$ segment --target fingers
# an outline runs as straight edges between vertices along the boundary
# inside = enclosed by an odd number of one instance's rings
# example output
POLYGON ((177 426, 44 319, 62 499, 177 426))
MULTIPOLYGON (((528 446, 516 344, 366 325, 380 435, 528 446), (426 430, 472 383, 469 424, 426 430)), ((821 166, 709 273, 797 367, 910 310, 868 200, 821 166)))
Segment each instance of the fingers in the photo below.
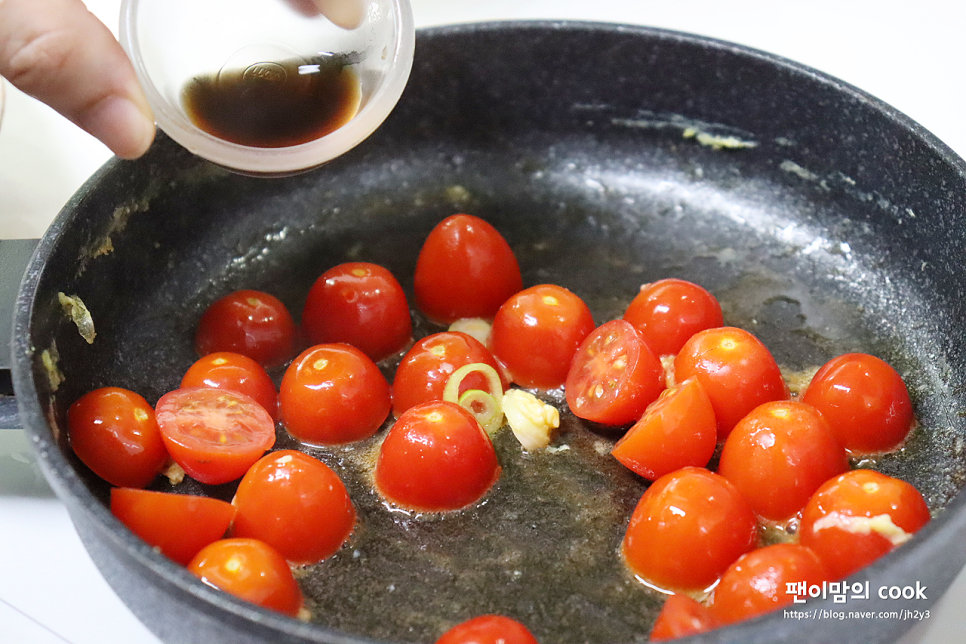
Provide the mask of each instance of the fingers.
POLYGON ((88 11, 81 0, 0 0, 0 74, 21 90, 49 105, 101 141, 121 158, 137 158, 149 148, 155 133, 153 115, 127 56, 107 27, 88 11))
POLYGON ((332 22, 338 26, 347 29, 355 29, 361 25, 365 16, 365 6, 363 0, 311 0, 320 13, 324 15, 332 22))

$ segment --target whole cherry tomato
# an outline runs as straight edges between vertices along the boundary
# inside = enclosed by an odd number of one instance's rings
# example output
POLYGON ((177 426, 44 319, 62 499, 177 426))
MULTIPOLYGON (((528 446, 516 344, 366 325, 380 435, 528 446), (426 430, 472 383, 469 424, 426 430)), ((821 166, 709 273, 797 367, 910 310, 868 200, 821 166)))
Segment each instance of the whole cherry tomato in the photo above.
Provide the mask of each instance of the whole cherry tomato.
POLYGON ((288 361, 296 352, 297 329, 290 313, 282 302, 270 294, 253 290, 240 290, 224 296, 209 306, 201 317, 195 338, 195 349, 201 356, 217 352, 230 352, 239 353, 254 360, 266 368, 276 367, 288 361))
POLYGON ((283 424, 290 434, 306 443, 320 445, 344 444, 371 437, 388 417, 391 407, 391 391, 385 377, 374 362, 360 350, 347 344, 327 344, 312 347, 300 354, 287 369, 281 383, 279 394, 280 415, 283 424))
POLYGON ((734 486, 721 476, 700 468, 686 467, 658 479, 644 493, 633 513, 622 543, 622 551, 627 564, 633 573, 653 586, 670 591, 701 591, 711 586, 738 557, 756 547, 758 540, 756 518, 751 508, 734 486))
POLYGON ((361 262, 350 262, 333 267, 322 274, 309 291, 302 316, 302 323, 311 344, 345 343, 355 347, 377 362, 402 350, 411 339, 412 325, 409 307, 402 287, 390 271, 376 264, 361 262))
POLYGON ((714 452, 717 441, 716 423, 711 403, 698 380, 690 379, 680 385, 667 390, 648 407, 641 419, 618 440, 611 452, 618 461, 641 476, 652 481, 681 468, 689 466, 706 467, 714 452))
POLYGON ((375 484, 380 493, 396 505, 418 511, 443 511, 460 509, 478 501, 496 481, 500 471, 492 441, 471 413, 455 403, 436 401, 415 406, 403 413, 389 431, 380 449, 375 470, 375 484))
POLYGON ((718 441, 725 440, 738 421, 758 405, 775 400, 788 399, 789 391, 775 359, 765 346, 749 332, 734 327, 719 327, 698 332, 687 341, 674 360, 674 374, 677 382, 696 377, 701 383, 713 406, 718 425, 718 441))
POLYGON ((723 320, 721 307, 717 299, 701 286, 684 280, 671 278, 643 285, 624 313, 623 319, 633 325, 639 332, 650 349, 659 356, 676 354, 691 336, 702 330, 722 326, 723 320))
POLYGON ((207 584, 255 604, 294 617, 298 615, 303 605, 303 597, 288 563, 273 547, 255 539, 230 538, 217 541, 205 547, 188 563, 188 570, 207 584))
POLYGON ((848 458, 822 414, 812 406, 792 401, 775 401, 755 408, 737 424, 725 442, 717 471, 736 486, 759 516, 769 520, 781 521, 791 518, 801 510, 818 487, 831 478, 849 470, 848 458))
POLYGON ((911 399, 901 376, 887 363, 876 357, 867 354, 851 353, 834 358, 817 371, 801 400, 818 408, 826 418, 839 440, 847 449, 856 454, 866 454, 890 451, 896 448, 904 441, 914 421, 911 399))
POLYGON ((566 398, 571 411, 580 418, 607 425, 625 425, 639 420, 646 409, 665 390, 664 370, 660 360, 654 355, 631 324, 622 320, 613 320, 600 326, 585 338, 574 355, 566 379, 566 398))
POLYGON ((861 469, 848 472, 828 481, 820 487, 805 506, 799 531, 801 543, 814 551, 828 568, 833 579, 842 579, 887 553, 907 540, 930 520, 930 512, 921 494, 911 484, 874 471, 861 469))
POLYGON ((565 383, 572 359, 581 343, 596 328, 591 313, 584 301, 565 288, 554 285, 538 285, 522 291, 508 299, 496 313, 490 337, 490 349, 506 369, 512 381, 524 387, 551 389, 559 387, 565 383))
POLYGON ((497 615, 484 615, 470 619, 455 626, 446 632, 437 640, 435 644, 537 644, 537 641, 530 631, 521 623, 508 617, 497 615))
POLYGON ((156 420, 155 411, 145 399, 137 393, 117 387, 106 387, 89 392, 72 404, 68 411, 68 433, 72 450, 95 474, 115 486, 142 488, 152 481, 169 457, 156 420))
POLYGON ((673 594, 667 597, 657 618, 650 634, 650 641, 665 641, 705 632, 715 629, 720 625, 709 608, 685 595, 673 594))
POLYGON ((263 367, 257 362, 241 354, 229 352, 217 352, 202 357, 193 364, 184 375, 180 384, 180 388, 199 387, 206 387, 236 391, 251 397, 264 407, 273 420, 277 420, 278 414, 277 392, 274 383, 263 367))
POLYGON ((182 565, 187 565, 202 548, 224 537, 235 515, 235 508, 229 503, 213 498, 118 487, 111 490, 110 508, 112 513, 133 532, 149 544, 157 548, 166 556, 182 565))
POLYGON ((258 401, 238 392, 204 387, 196 387, 175 390, 162 396, 157 405, 157 419, 165 445, 172 458, 193 478, 205 484, 221 484, 237 479, 275 443, 275 423, 258 401))
POLYGON ((449 324, 460 318, 492 318, 505 301, 523 288, 521 273, 516 257, 505 240, 492 225, 477 217, 465 214, 456 214, 445 219, 432 230, 420 250, 415 271, 414 284, 417 307, 430 319, 438 323, 449 324))
POLYGON ((294 450, 281 450, 264 456, 252 466, 241 480, 232 503, 238 510, 232 529, 232 536, 258 539, 271 545, 289 562, 297 565, 317 563, 334 554, 348 538, 355 524, 356 512, 342 481, 332 469, 317 459, 294 450))

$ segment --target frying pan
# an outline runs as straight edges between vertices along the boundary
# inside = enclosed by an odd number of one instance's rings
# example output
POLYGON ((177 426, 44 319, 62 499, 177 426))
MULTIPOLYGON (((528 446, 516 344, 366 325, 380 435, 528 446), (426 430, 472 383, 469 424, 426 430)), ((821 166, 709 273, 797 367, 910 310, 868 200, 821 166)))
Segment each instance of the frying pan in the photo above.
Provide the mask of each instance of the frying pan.
MULTIPOLYGON (((828 76, 761 52, 680 33, 615 25, 546 22, 475 24, 420 31, 412 80, 397 108, 379 131, 356 150, 312 173, 271 181, 236 176, 199 160, 161 136, 147 156, 136 162, 110 161, 74 196, 47 232, 30 261, 16 303, 12 364, 20 415, 51 485, 64 501, 82 540, 109 583, 140 619, 165 642, 426 642, 473 613, 500 612, 523 619, 543 642, 643 642, 661 598, 622 572, 616 550, 628 514, 646 485, 599 453, 613 433, 581 424, 564 410, 559 441, 570 449, 526 455, 503 433, 496 440, 504 472, 486 504, 442 519, 391 515, 368 488, 364 466, 370 445, 342 450, 307 450, 340 469, 363 517, 351 543, 303 579, 315 618, 310 624, 284 618, 207 587, 142 543, 113 518, 105 504, 110 491, 71 454, 64 431, 65 410, 81 393, 111 384, 137 390, 152 401, 175 386, 194 359, 191 342, 197 317, 217 297, 241 287, 272 291, 299 314, 302 298, 320 272, 344 260, 361 259, 387 265, 409 291, 420 242, 438 220, 460 210, 487 218, 507 237, 521 262, 525 284, 557 282, 586 299, 599 323, 618 316, 642 283, 673 275, 703 284, 721 299, 727 324, 748 328, 764 341, 790 375, 848 351, 873 352, 898 367, 914 397, 919 424, 903 451, 862 464, 904 478, 922 490, 936 518, 908 543, 849 580, 871 585, 868 600, 808 600, 808 611, 928 609, 966 561, 966 458, 966 341, 964 164, 944 144, 885 104, 828 76), (88 344, 57 294, 81 298, 91 314, 97 336, 88 344), (918 584, 928 599, 899 602, 877 597, 878 588, 918 584)), ((894 640, 913 623, 897 619, 793 621, 780 612, 688 640, 696 642, 882 642, 894 640)), ((188 481, 177 489, 231 499, 232 486, 204 486, 188 481)), ((413 312, 417 336, 437 330, 413 312)), ((278 446, 295 446, 282 433, 278 446)))

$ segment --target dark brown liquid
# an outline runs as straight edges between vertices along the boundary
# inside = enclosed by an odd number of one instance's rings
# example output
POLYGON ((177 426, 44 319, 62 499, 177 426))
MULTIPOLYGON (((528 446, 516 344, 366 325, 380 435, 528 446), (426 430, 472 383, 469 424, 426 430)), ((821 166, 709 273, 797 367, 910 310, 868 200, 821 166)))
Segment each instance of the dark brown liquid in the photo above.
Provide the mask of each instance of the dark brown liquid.
POLYGON ((358 108, 361 91, 359 78, 353 69, 337 59, 305 63, 290 61, 257 63, 245 69, 223 70, 219 73, 195 78, 186 85, 182 94, 183 105, 191 121, 199 128, 221 139, 246 146, 268 148, 286 147, 312 141, 339 128, 354 116, 358 108))

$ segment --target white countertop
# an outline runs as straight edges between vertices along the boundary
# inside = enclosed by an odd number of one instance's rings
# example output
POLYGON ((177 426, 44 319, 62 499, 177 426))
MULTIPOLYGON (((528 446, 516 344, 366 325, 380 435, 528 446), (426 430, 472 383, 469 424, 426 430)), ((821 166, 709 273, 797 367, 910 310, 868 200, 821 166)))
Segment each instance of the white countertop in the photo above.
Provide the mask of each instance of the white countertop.
MULTIPOLYGON (((912 3, 889 0, 813 0, 807 3, 783 3, 772 0, 679 0, 659 3, 637 0, 412 0, 417 26, 484 20, 547 18, 591 20, 643 24, 717 37, 775 53, 830 73, 886 101, 920 123, 956 151, 966 157, 966 130, 960 117, 966 103, 966 77, 961 70, 966 57, 966 3, 926 0, 912 3)), ((0 644, 158 644, 157 640, 135 619, 105 583, 81 545, 63 507, 41 477, 22 431, 0 431, 0 644)), ((110 155, 106 148, 49 109, 7 85, 7 105, 0 124, 0 239, 39 237, 70 196, 110 155)), ((947 596, 900 643, 905 644, 943 644, 961 640, 966 627, 966 573, 961 573, 947 596)), ((88 8, 116 31, 120 0, 87 0, 88 8)))

